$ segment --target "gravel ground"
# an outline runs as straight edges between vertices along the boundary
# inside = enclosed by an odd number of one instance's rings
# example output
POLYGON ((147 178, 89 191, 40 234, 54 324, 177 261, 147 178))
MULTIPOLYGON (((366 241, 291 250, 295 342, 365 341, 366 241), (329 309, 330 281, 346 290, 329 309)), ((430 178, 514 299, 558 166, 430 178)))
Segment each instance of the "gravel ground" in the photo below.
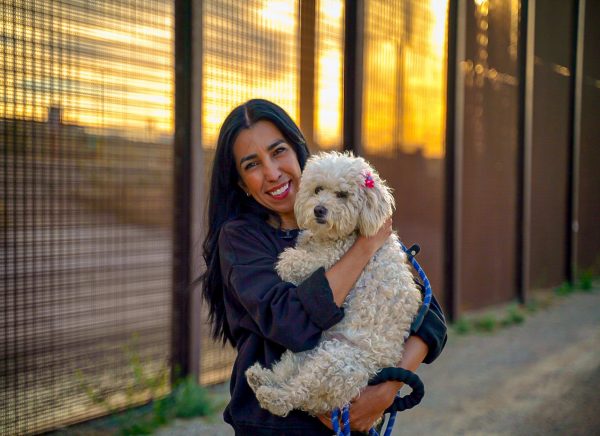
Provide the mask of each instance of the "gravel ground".
MULTIPOLYGON (((577 293, 564 298, 556 298, 551 306, 528 316, 523 324, 499 330, 490 334, 450 335, 445 351, 432 366, 424 365, 418 371, 426 386, 426 395, 421 405, 398 416, 393 435, 600 435, 600 392, 600 290, 589 293, 577 293)), ((233 435, 231 429, 216 416, 212 422, 202 419, 178 421, 156 433, 161 436, 176 435, 233 435)))
POLYGON ((428 391, 420 407, 401 413, 393 434, 466 435, 587 435, 600 434, 599 394, 600 376, 600 291, 590 293, 578 293, 559 299, 555 304, 528 317, 523 324, 485 335, 451 336, 444 352, 431 367, 423 366, 420 372, 428 391))

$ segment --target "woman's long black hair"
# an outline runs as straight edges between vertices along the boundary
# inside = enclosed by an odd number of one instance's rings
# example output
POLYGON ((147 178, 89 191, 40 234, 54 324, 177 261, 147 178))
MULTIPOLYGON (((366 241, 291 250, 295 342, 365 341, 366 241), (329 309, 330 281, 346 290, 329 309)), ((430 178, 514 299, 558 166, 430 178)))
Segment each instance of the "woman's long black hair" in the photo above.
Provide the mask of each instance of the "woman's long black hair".
POLYGON ((237 217, 241 212, 250 212, 266 219, 271 212, 245 194, 238 184, 239 177, 233 153, 234 142, 241 131, 247 129, 260 120, 270 121, 279 129, 296 153, 301 168, 303 170, 309 153, 304 136, 296 124, 282 108, 271 102, 263 99, 253 99, 237 107, 227 116, 220 130, 213 164, 208 202, 208 231, 202 247, 206 270, 191 286, 201 282, 202 296, 209 306, 209 321, 211 325, 213 338, 224 343, 228 341, 235 346, 226 318, 224 301, 223 286, 218 247, 218 241, 220 230, 226 221, 237 217))

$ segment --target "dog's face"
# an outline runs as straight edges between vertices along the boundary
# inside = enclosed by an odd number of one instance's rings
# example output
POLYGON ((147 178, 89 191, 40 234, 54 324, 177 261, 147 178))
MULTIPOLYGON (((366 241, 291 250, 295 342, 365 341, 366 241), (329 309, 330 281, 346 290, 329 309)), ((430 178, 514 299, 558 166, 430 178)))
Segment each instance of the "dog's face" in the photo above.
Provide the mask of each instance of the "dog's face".
POLYGON ((314 155, 308 160, 303 172, 294 208, 297 222, 300 228, 309 230, 316 236, 328 239, 336 239, 346 237, 357 229, 362 235, 369 236, 375 234, 388 217, 393 213, 394 201, 390 188, 379 177, 376 171, 362 158, 336 152, 314 155))

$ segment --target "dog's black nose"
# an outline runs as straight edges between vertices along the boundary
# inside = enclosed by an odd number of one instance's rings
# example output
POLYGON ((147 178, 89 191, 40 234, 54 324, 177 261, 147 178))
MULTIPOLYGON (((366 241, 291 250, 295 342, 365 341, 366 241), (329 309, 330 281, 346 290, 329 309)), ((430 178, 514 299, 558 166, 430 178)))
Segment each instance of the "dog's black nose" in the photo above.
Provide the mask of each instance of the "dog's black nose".
POLYGON ((324 206, 320 205, 316 205, 314 209, 314 214, 316 218, 322 218, 326 216, 327 214, 327 210, 324 206))

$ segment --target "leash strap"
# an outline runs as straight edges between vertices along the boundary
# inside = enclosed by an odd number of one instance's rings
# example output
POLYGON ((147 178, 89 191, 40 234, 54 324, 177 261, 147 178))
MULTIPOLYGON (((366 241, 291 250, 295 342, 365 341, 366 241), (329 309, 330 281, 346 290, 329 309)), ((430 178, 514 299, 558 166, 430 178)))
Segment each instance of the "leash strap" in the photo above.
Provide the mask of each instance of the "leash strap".
POLYGON ((350 432, 351 432, 350 428, 349 409, 349 404, 346 404, 342 409, 342 424, 343 434, 346 436, 350 436, 350 432))
POLYGON ((332 411, 331 420, 333 429, 336 436, 350 436, 349 408, 349 405, 344 405, 340 413, 340 408, 336 408, 332 411), (341 413, 342 424, 341 429, 339 423, 340 415, 341 413))
POLYGON ((332 412, 331 417, 332 426, 335 433, 335 436, 343 436, 342 432, 340 431, 339 420, 340 414, 340 410, 339 408, 335 408, 332 412))
POLYGON ((416 254, 420 253, 420 247, 416 244, 412 245, 409 250, 402 242, 399 241, 400 245, 403 250, 407 255, 408 259, 411 263, 421 279, 425 290, 425 294, 423 298, 423 302, 421 307, 418 313, 418 317, 425 313, 429 308, 432 299, 432 295, 431 284, 424 271, 419 264, 415 258, 416 254))

